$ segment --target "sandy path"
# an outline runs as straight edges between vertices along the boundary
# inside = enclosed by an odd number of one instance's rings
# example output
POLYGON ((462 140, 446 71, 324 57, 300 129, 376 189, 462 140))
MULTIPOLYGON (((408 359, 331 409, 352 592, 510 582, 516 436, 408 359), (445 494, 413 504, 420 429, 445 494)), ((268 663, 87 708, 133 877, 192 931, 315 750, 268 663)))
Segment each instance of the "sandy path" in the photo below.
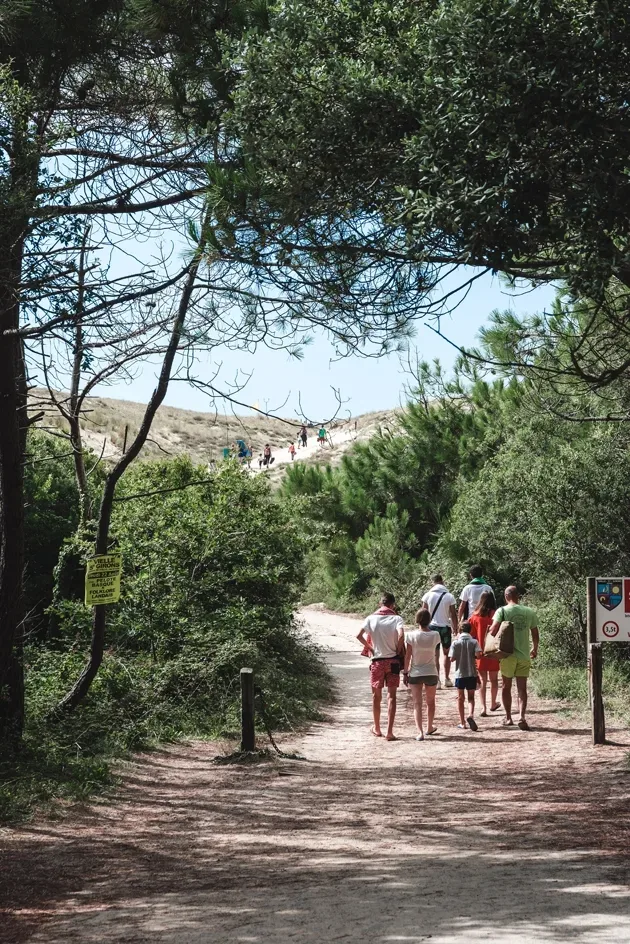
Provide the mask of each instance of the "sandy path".
POLYGON ((531 720, 537 731, 501 730, 499 719, 490 719, 478 734, 456 731, 453 691, 438 692, 439 739, 415 743, 405 696, 401 700, 401 741, 390 744, 370 737, 367 661, 357 655, 355 620, 310 610, 305 613, 311 632, 332 649, 327 655, 340 684, 335 720, 315 725, 304 738, 285 741, 309 759, 246 769, 211 765, 217 746, 195 743, 140 757, 130 766, 114 799, 97 803, 60 821, 43 821, 3 836, 4 895, 8 909, 0 926, 0 941, 64 944, 285 944, 392 942, 446 944, 456 941, 613 943, 630 941, 630 776, 623 757, 630 744, 628 732, 610 732, 618 746, 592 748, 585 725, 560 717, 548 704, 533 704, 531 720))
MULTIPOLYGON (((328 439, 323 447, 318 443, 317 431, 309 430, 309 437, 306 447, 298 446, 297 438, 295 442, 296 448, 295 459, 291 460, 288 445, 291 437, 289 436, 286 442, 272 443, 272 453, 274 461, 270 471, 294 462, 307 461, 315 457, 324 457, 322 461, 329 462, 338 454, 345 451, 343 447, 367 437, 362 429, 361 434, 355 430, 353 425, 331 429, 328 439)), ((258 467, 258 455, 253 455, 250 469, 256 473, 269 471, 258 467)))

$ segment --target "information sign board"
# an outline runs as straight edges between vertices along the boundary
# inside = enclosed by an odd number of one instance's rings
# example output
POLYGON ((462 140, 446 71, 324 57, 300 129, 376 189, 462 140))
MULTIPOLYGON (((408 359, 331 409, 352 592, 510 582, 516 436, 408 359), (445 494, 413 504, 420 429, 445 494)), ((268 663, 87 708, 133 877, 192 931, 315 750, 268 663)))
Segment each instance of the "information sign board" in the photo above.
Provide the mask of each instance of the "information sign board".
POLYGON ((630 642, 630 577, 596 577, 595 582, 595 625, 596 635, 595 642, 630 642))
POLYGON ((122 561, 121 552, 104 555, 98 555, 88 560, 85 581, 85 605, 90 606, 113 603, 117 602, 120 597, 120 592, 122 561))

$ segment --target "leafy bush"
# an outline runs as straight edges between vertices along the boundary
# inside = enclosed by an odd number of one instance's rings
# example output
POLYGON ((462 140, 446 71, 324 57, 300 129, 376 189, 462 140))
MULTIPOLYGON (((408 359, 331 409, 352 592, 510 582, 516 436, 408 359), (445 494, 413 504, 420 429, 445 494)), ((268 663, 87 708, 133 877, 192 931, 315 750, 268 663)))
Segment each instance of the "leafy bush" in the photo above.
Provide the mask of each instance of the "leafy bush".
POLYGON ((59 634, 54 649, 39 641, 27 649, 27 728, 24 751, 17 764, 0 770, 0 815, 14 816, 33 802, 54 795, 76 796, 108 783, 108 759, 124 752, 182 736, 235 734, 239 731, 240 668, 253 667, 257 683, 264 692, 268 717, 275 728, 317 717, 317 703, 331 692, 328 673, 316 650, 297 625, 293 614, 304 588, 308 540, 288 509, 274 500, 263 477, 252 477, 229 462, 213 475, 183 459, 141 465, 123 481, 111 530, 124 558, 121 602, 110 608, 106 658, 85 702, 70 716, 55 717, 50 711, 76 678, 84 662, 89 635, 90 613, 78 599, 55 602, 59 634))
POLYGON ((618 431, 600 430, 591 435, 547 421, 537 420, 516 431, 476 481, 463 484, 452 511, 448 533, 451 544, 465 547, 467 555, 487 561, 490 573, 500 572, 529 589, 536 601, 550 601, 549 622, 543 626, 548 653, 555 652, 556 662, 583 661, 585 645, 585 577, 598 573, 627 573, 630 569, 630 509, 625 498, 630 470, 630 452, 623 447, 618 431))
POLYGON ((25 526, 26 560, 25 583, 26 605, 29 616, 29 628, 41 633, 44 623, 44 612, 51 602, 53 590, 53 574, 63 542, 72 535, 78 525, 78 500, 72 461, 58 439, 32 429, 28 437, 27 453, 28 457, 25 469, 25 526))

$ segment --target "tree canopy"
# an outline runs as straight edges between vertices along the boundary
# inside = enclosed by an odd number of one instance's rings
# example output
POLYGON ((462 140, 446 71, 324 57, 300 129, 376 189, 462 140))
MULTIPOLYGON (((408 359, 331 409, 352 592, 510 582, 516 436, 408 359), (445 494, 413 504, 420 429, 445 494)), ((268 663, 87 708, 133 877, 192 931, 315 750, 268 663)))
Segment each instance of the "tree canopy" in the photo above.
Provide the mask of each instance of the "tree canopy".
MULTIPOLYGON (((249 39, 242 50, 243 73, 237 92, 243 147, 259 163, 261 176, 292 223, 307 216, 371 222, 359 243, 365 252, 381 259, 404 259, 429 266, 469 264, 537 281, 565 280, 574 292, 599 298, 612 277, 630 283, 627 153, 630 29, 622 2, 555 0, 543 3, 515 3, 510 0, 454 0, 411 4, 349 0, 331 5, 325 0, 288 0, 277 7, 266 35, 249 39)), ((321 250, 339 254, 352 250, 341 234, 321 250)))

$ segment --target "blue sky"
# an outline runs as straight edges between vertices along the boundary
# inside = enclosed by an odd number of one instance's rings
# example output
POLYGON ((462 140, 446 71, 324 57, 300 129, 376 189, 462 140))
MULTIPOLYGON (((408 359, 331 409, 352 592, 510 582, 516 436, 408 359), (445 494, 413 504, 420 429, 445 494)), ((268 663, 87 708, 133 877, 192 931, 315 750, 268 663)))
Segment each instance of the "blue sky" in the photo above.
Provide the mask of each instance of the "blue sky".
MULTIPOLYGON (((284 352, 262 348, 254 354, 226 351, 214 352, 212 357, 197 363, 196 374, 202 379, 210 379, 221 363, 219 382, 229 383, 238 375, 252 375, 238 399, 285 416, 295 416, 301 402, 304 413, 311 419, 319 420, 333 415, 336 409, 336 398, 330 387, 338 388, 344 402, 343 413, 353 415, 398 406, 404 398, 404 389, 409 380, 396 354, 374 360, 353 356, 336 362, 333 347, 325 337, 319 335, 306 350, 304 359, 299 362, 284 352)), ((471 291, 452 314, 441 318, 441 330, 458 344, 473 345, 480 328, 494 309, 511 309, 518 313, 537 312, 550 304, 554 293, 550 287, 512 293, 496 278, 488 275, 474 283, 471 291)), ((147 363, 131 382, 102 388, 96 391, 102 396, 146 402, 155 384, 156 366, 147 363)), ((448 368, 453 362, 457 353, 443 340, 420 321, 411 345, 425 361, 437 358, 448 368)), ((201 411, 213 408, 206 395, 180 382, 171 384, 166 400, 168 405, 201 411)))

